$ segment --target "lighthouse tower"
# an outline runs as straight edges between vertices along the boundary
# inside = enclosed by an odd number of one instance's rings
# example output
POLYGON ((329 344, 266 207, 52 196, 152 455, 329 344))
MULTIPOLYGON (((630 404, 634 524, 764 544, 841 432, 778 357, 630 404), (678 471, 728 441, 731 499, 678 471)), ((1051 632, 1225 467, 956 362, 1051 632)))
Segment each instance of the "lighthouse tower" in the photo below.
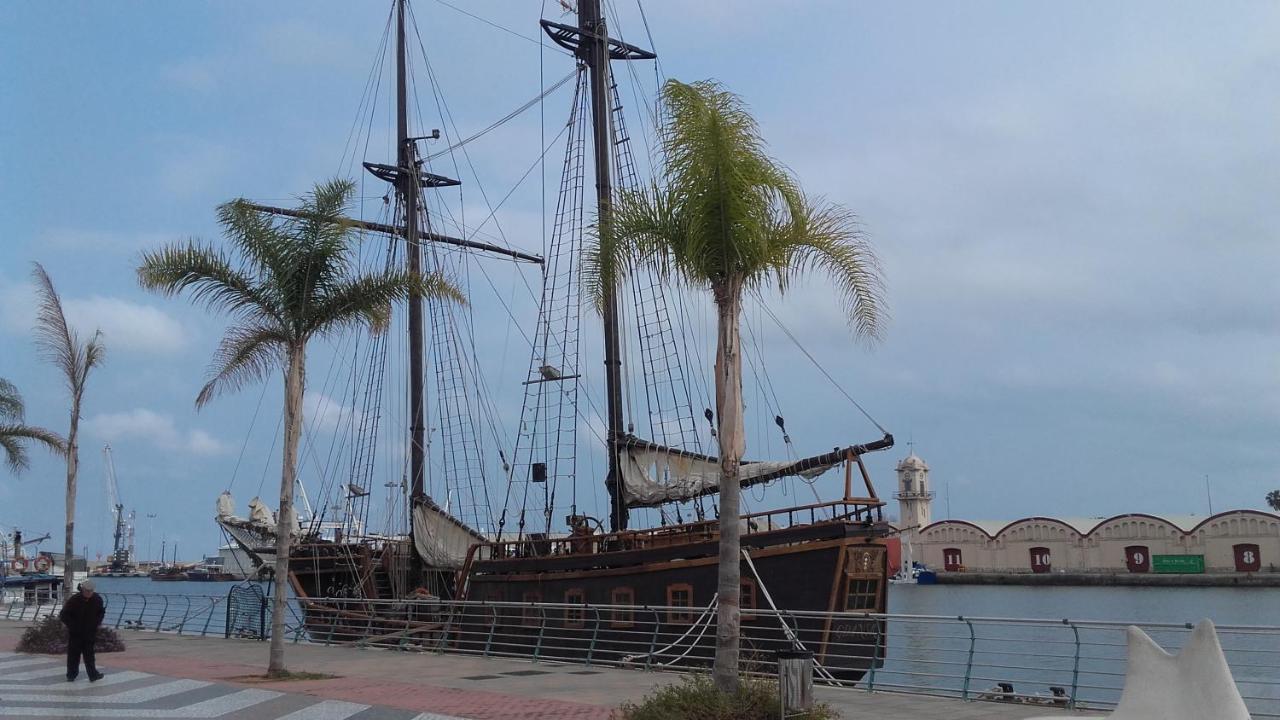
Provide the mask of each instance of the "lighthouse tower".
POLYGON ((931 523, 931 503, 934 493, 929 488, 929 466, 913 452, 897 464, 898 490, 894 496, 899 502, 899 528, 917 530, 931 523))

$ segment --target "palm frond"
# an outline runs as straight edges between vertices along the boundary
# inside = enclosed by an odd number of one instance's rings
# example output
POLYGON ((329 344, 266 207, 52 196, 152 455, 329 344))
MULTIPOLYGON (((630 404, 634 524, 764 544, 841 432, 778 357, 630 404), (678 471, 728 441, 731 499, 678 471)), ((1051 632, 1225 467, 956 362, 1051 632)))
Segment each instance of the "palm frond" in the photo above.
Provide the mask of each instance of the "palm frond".
POLYGON ((137 271, 139 282, 142 287, 170 296, 189 290, 194 301, 214 310, 225 310, 244 317, 262 317, 282 321, 283 313, 276 297, 255 281, 253 277, 238 267, 228 255, 210 246, 191 240, 185 245, 174 245, 144 253, 137 271))
POLYGON ((29 460, 24 442, 28 440, 41 443, 57 455, 64 455, 66 451, 66 441, 59 435, 43 428, 19 424, 0 424, 0 446, 5 452, 7 464, 15 474, 29 468, 29 460))
POLYGON ((221 340, 210 367, 210 378, 200 391, 195 402, 197 408, 202 407, 219 394, 236 390, 245 385, 262 379, 281 362, 284 353, 291 341, 291 335, 282 329, 268 326, 241 326, 230 327, 221 340))
POLYGON ((0 450, 4 451, 6 464, 15 475, 29 469, 29 460, 26 449, 18 438, 10 435, 0 434, 0 450))
POLYGON ((884 282, 880 263, 868 239, 859 226, 855 215, 846 208, 820 200, 806 205, 785 225, 777 229, 778 253, 772 269, 780 290, 784 293, 792 282, 812 269, 824 271, 832 280, 852 329, 857 336, 870 342, 881 339, 887 314, 884 282))
POLYGON ((581 260, 580 281, 585 297, 601 310, 608 290, 638 269, 650 269, 665 280, 683 280, 684 274, 672 273, 673 265, 682 266, 683 258, 679 250, 685 246, 685 221, 679 213, 680 206, 673 194, 655 184, 642 190, 620 192, 615 198, 607 227, 597 223, 589 245, 585 249, 581 260))
POLYGON ((382 332, 390 321, 391 308, 394 303, 405 300, 415 291, 423 298, 447 301, 465 305, 466 299, 461 291, 437 272, 418 275, 400 271, 393 271, 344 279, 328 290, 324 297, 318 299, 311 311, 306 333, 328 333, 341 329, 364 325, 374 332, 382 332))
POLYGON ((258 271, 277 276, 288 272, 288 244, 279 226, 269 215, 253 208, 249 200, 240 198, 219 206, 217 210, 218 223, 222 227, 224 235, 229 239, 245 260, 254 265, 258 271))
POLYGON ((60 298, 47 272, 40 263, 34 263, 33 276, 36 280, 39 299, 36 329, 36 345, 45 357, 56 365, 65 378, 71 395, 78 397, 83 368, 85 364, 84 353, 85 348, 80 344, 78 335, 67 323, 60 298))
POLYGON ((293 225, 294 245, 302 252, 296 266, 305 272, 307 284, 324 286, 332 280, 343 276, 353 269, 353 255, 349 250, 351 224, 345 213, 356 185, 347 179, 333 179, 316 185, 312 192, 302 198, 300 209, 304 217, 293 225))
POLYGON ((25 413, 25 406, 20 393, 12 383, 4 378, 0 378, 0 418, 10 420, 22 421, 25 413))
POLYGON ((91 340, 83 347, 81 355, 82 363, 79 375, 79 386, 82 391, 90 370, 101 365, 105 357, 105 346, 102 341, 102 332, 98 329, 91 340))

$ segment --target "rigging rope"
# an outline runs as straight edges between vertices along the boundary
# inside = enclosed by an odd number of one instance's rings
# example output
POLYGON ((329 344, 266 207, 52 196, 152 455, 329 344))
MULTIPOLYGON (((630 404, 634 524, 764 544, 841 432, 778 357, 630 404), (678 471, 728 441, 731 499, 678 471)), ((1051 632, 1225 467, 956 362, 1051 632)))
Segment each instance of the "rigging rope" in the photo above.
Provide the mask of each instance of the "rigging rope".
POLYGON ((551 86, 545 89, 541 93, 485 128, 439 151, 426 155, 425 160, 430 161, 449 154, 458 149, 480 138, 515 118, 541 101, 546 97, 575 78, 577 73, 576 68, 551 86))
POLYGON ((890 432, 873 418, 835 379, 799 341, 763 301, 760 305, 772 320, 833 386, 879 430, 886 435, 890 432))

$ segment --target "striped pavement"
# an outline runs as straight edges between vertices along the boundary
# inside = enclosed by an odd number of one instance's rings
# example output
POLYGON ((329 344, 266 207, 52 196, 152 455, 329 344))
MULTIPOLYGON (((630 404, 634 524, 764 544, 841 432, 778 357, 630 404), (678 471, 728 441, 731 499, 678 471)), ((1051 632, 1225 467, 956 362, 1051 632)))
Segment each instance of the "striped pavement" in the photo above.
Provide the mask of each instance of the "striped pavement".
POLYGON ((188 718, 214 718, 228 720, 466 720, 460 717, 410 711, 336 700, 327 700, 304 694, 245 687, 209 681, 172 678, 150 673, 126 670, 112 672, 109 655, 99 655, 99 668, 107 676, 92 684, 83 675, 71 684, 65 681, 65 660, 57 656, 20 654, 0 652, 0 718, 154 718, 178 720, 188 718))

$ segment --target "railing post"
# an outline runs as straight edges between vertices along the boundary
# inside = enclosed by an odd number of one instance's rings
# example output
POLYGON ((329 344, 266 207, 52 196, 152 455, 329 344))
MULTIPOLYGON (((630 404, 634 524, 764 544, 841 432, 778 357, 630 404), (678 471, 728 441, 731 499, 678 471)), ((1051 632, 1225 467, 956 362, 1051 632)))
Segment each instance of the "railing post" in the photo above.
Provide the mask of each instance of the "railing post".
POLYGON ((546 623, 547 618, 545 608, 539 608, 540 616, 539 632, 536 642, 532 660, 538 662, 543 641, 545 635, 546 623))
POLYGON ((1065 618, 1063 622, 1069 626, 1072 630, 1074 638, 1074 645, 1072 683, 1067 705, 1068 709, 1074 709, 1076 704, 1076 694, 1078 690, 1079 668, 1081 656, 1081 645, 1078 627, 1072 622, 1065 618))
POLYGON ((124 615, 127 610, 128 602, 128 594, 122 595, 123 601, 120 613, 117 618, 115 628, 118 629, 123 619, 124 615))
MULTIPOLYGON (((206 621, 202 629, 201 636, 205 638, 218 600, 217 598, 210 597, 210 607, 206 615, 206 621)), ((228 603, 228 608, 230 607, 230 603, 228 603)))
MULTIPOLYGON (((435 649, 438 654, 443 654, 447 641, 448 637, 452 630, 452 626, 457 608, 456 601, 449 604, 449 608, 445 624, 435 649)), ((404 639, 407 641, 407 633, 404 639)))
POLYGON ((147 595, 141 595, 142 603, 142 608, 139 614, 137 622, 139 631, 144 627, 143 620, 145 616, 147 605, 147 595))
MULTIPOLYGON (((879 653, 881 638, 880 623, 873 620, 875 629, 873 636, 874 638, 870 666, 868 673, 868 691, 874 691, 875 683, 875 674, 879 653)), ((886 618, 885 623, 889 622, 886 618)))
POLYGON ((976 637, 972 622, 963 616, 958 616, 958 620, 966 623, 969 631, 969 645, 962 691, 962 699, 969 700, 970 687, 973 667, 973 661, 975 653, 976 637))
POLYGON ((164 601, 164 604, 160 618, 157 622, 157 626, 155 632, 159 633, 164 620, 167 615, 167 610, 169 602, 169 597, 167 594, 161 596, 164 601))
POLYGON ((179 622, 178 627, 177 625, 178 634, 181 635, 185 627, 186 622, 190 612, 191 602, 191 596, 187 596, 183 598, 186 602, 182 619, 179 622))
POLYGON ((487 600, 485 605, 490 607, 492 618, 483 653, 484 658, 490 655, 492 643, 494 638, 498 621, 498 609, 492 606, 488 606, 487 600))
POLYGON ((591 667, 595 647, 598 637, 600 626, 600 613, 599 608, 593 606, 594 619, 593 632, 585 660, 586 667, 591 667))
POLYGON ((654 617, 654 627, 650 645, 649 652, 646 658, 646 669, 651 669, 654 657, 660 626, 660 617, 657 610, 652 610, 654 617))

